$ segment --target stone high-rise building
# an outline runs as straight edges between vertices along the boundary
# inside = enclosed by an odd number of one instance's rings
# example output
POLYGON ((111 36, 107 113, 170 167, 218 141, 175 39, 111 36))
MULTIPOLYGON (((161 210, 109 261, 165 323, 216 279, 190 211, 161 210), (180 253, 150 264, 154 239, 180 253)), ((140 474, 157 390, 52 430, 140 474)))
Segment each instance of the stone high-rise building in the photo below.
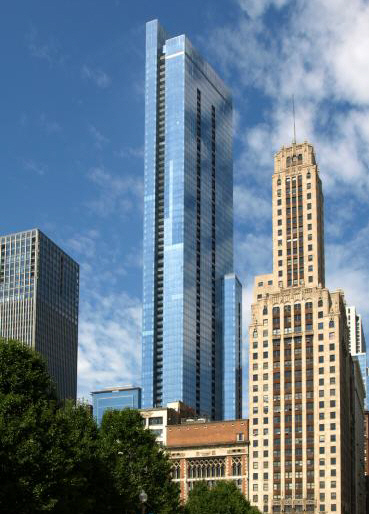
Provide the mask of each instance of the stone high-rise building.
POLYGON ((232 98, 228 89, 210 66, 196 50, 185 35, 170 37, 157 20, 152 20, 146 24, 145 144, 143 279, 142 390, 142 407, 147 408, 163 406, 174 401, 182 401, 200 414, 216 419, 232 419, 241 417, 241 286, 233 271, 233 171, 232 148, 232 98))
POLYGON ((79 265, 38 229, 0 236, 0 337, 19 340, 42 354, 47 362, 48 369, 55 382, 59 397, 75 399, 77 391, 78 314, 79 298, 79 265))
POLYGON ((301 512, 353 514, 355 502, 352 491, 353 479, 352 473, 353 445, 352 434, 354 410, 351 402, 352 364, 349 349, 344 295, 342 291, 330 292, 325 286, 323 196, 321 181, 312 145, 305 142, 281 149, 275 156, 272 183, 273 213, 273 272, 255 278, 250 331, 250 499, 262 512, 301 512))

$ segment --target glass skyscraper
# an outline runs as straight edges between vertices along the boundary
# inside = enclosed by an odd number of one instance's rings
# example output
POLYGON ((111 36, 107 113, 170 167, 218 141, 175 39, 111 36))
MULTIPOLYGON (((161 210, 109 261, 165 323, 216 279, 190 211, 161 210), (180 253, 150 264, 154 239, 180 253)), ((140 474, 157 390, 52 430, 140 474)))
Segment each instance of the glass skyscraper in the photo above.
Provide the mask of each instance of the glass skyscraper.
POLYGON ((225 357, 239 346, 238 336, 231 337, 231 331, 239 331, 239 308, 226 306, 228 301, 240 301, 241 294, 224 294, 226 274, 233 273, 233 174, 232 151, 232 99, 229 91, 213 70, 196 51, 184 34, 171 38, 155 19, 146 25, 145 147, 144 240, 142 378, 142 408, 157 407, 179 399, 199 413, 219 420, 232 409, 224 406, 233 404, 232 418, 241 417, 240 405, 232 388, 224 385, 237 380, 239 369, 228 370, 225 357), (231 326, 223 326, 226 320, 231 326), (223 314, 232 311, 232 316, 223 314))
POLYGON ((76 398, 77 376, 79 278, 79 265, 66 254, 37 228, 27 231, 0 237, 0 336, 9 339, 19 340, 42 354, 47 362, 49 371, 55 382, 59 398, 76 398))

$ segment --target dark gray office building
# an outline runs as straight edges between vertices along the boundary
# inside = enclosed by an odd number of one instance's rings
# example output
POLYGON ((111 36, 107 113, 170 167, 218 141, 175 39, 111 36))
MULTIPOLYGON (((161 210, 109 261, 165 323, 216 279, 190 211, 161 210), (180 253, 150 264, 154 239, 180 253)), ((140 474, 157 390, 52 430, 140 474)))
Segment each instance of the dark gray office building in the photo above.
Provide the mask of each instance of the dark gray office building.
POLYGON ((46 359, 50 373, 56 384, 58 394, 60 398, 76 398, 77 380, 79 277, 79 265, 38 229, 26 231, 0 237, 0 337, 19 340, 41 353, 46 359))

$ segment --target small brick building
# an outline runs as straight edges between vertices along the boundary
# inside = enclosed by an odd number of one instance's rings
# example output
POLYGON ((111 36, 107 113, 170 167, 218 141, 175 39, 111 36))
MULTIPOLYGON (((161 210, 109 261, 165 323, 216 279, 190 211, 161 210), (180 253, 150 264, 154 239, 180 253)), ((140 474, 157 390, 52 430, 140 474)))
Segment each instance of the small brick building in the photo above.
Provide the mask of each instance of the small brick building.
POLYGON ((178 425, 167 426, 167 442, 166 446, 173 464, 173 480, 180 483, 181 498, 183 501, 187 499, 188 493, 192 488, 195 482, 203 480, 207 481, 210 485, 220 480, 233 480, 245 496, 248 498, 249 448, 249 420, 238 420, 211 422, 204 420, 189 421, 178 425))

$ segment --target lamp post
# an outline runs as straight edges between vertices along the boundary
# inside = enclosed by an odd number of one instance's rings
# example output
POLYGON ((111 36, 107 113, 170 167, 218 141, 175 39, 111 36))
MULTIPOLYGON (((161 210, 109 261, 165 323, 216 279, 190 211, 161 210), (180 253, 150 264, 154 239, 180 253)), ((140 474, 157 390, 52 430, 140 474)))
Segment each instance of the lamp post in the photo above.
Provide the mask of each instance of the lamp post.
POLYGON ((147 501, 148 498, 147 495, 143 489, 139 495, 139 499, 141 503, 141 510, 142 514, 146 513, 145 512, 145 505, 147 501))

